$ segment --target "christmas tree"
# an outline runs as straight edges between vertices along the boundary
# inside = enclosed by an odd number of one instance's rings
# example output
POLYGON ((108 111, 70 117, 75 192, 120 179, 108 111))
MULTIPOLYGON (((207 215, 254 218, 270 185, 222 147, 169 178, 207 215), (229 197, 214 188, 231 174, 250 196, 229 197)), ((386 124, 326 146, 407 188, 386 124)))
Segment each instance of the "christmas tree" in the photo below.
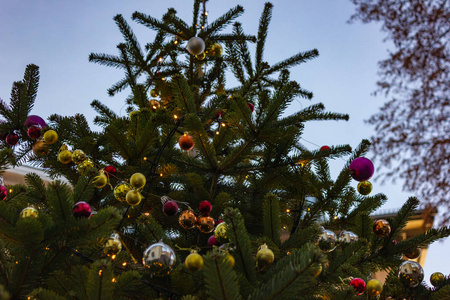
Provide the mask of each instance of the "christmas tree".
POLYGON ((347 120, 346 114, 327 112, 320 102, 286 116, 286 109, 295 99, 310 100, 313 94, 291 79, 288 69, 318 56, 318 50, 303 51, 278 63, 264 61, 264 48, 273 6, 267 2, 261 16, 257 36, 246 34, 236 19, 244 12, 241 6, 234 7, 216 20, 209 22, 205 1, 195 0, 191 25, 177 17, 176 11, 170 8, 161 20, 139 12, 133 13, 133 20, 156 31, 155 39, 142 48, 129 25, 120 14, 114 18, 125 40, 117 46, 119 55, 91 54, 90 61, 124 70, 124 77, 107 91, 112 96, 126 89, 132 92, 125 100, 129 117, 121 117, 99 101, 91 102, 98 115, 94 122, 101 130, 92 130, 83 114, 67 117, 54 114, 47 121, 30 114, 37 94, 40 70, 34 65, 27 66, 23 80, 13 84, 10 103, 0 102, 2 145, 0 156, 0 170, 25 163, 42 167, 55 181, 47 186, 37 174, 26 174, 26 184, 10 186, 6 181, 0 187, 0 285, 0 299, 370 299, 449 299, 450 279, 439 273, 432 274, 433 288, 422 283, 424 274, 420 264, 406 259, 420 256, 420 247, 450 235, 449 228, 432 229, 423 234, 401 241, 394 240, 419 204, 417 199, 409 198, 395 217, 387 220, 372 220, 370 215, 388 199, 381 193, 371 195, 372 162, 364 157, 370 146, 365 140, 353 151, 349 145, 326 146, 310 151, 299 142, 308 121, 347 120), (338 158, 347 160, 336 179, 331 176, 327 161, 338 158), (390 271, 385 284, 371 278, 371 274, 380 270, 390 271), (234 76, 236 86, 226 86, 226 80, 234 76), (353 179, 360 182, 355 190, 353 179))

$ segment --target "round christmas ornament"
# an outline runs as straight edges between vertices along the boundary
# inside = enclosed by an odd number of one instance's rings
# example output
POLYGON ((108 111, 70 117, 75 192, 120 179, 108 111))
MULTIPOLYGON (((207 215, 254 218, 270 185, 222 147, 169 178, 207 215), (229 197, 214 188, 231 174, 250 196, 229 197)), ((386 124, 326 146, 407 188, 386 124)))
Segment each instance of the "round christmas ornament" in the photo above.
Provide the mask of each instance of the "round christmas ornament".
POLYGON ((258 266, 264 266, 268 264, 271 264, 274 260, 274 254, 272 250, 270 250, 266 244, 264 244, 260 246, 258 251, 256 255, 256 259, 258 264, 258 266))
POLYGON ((445 275, 439 272, 434 272, 430 277, 430 282, 434 287, 438 287, 444 283, 445 279, 445 275))
POLYGON ((357 235, 354 233, 353 232, 344 230, 338 236, 338 242, 341 243, 352 243, 358 240, 358 235, 357 235))
POLYGON ((197 227, 200 232, 205 233, 209 233, 213 231, 215 226, 215 222, 213 218, 209 216, 199 216, 197 220, 197 227))
POLYGON ((210 47, 209 52, 208 50, 209 55, 216 57, 221 57, 223 53, 223 49, 221 45, 219 43, 215 43, 210 47))
POLYGON ((151 110, 154 112, 158 109, 159 109, 161 105, 159 101, 155 99, 153 99, 149 101, 149 105, 151 110))
POLYGON ((103 170, 101 170, 98 175, 94 178, 93 183, 96 188, 102 188, 106 186, 108 182, 108 178, 103 170))
POLYGON ((141 173, 134 173, 130 178, 130 182, 131 186, 135 188, 136 189, 141 189, 145 186, 146 182, 146 180, 145 176, 141 173))
POLYGON ((114 195, 117 200, 122 202, 126 200, 126 196, 127 194, 132 188, 128 183, 124 182, 123 182, 119 184, 114 188, 114 195))
POLYGON ((130 206, 134 206, 139 204, 143 198, 142 194, 138 191, 133 189, 129 191, 128 192, 126 195, 126 201, 130 206))
POLYGON ((194 146, 195 145, 193 137, 189 135, 185 134, 179 138, 178 144, 179 142, 179 147, 183 150, 190 151, 194 146))
POLYGON ((83 150, 78 149, 74 151, 73 150, 72 156, 72 160, 75 164, 79 164, 85 160, 86 158, 86 156, 83 150))
POLYGON ((214 235, 213 235, 209 237, 207 243, 208 246, 218 246, 220 245, 216 240, 214 235))
POLYGON ((187 50, 190 54, 194 55, 198 55, 202 53, 204 51, 205 47, 205 43, 202 38, 197 37, 193 37, 191 38, 190 38, 187 44, 187 50))
POLYGON ((235 258, 227 251, 226 253, 225 262, 226 262, 231 266, 229 267, 234 267, 235 263, 235 258))
POLYGON ((103 252, 108 256, 115 257, 122 249, 122 244, 117 233, 115 233, 110 236, 110 237, 106 242, 103 248, 103 252))
POLYGON ((184 210, 180 215, 178 220, 180 225, 185 229, 190 229, 194 228, 197 222, 197 218, 192 210, 184 210))
POLYGON ((221 222, 223 223, 218 224, 215 229, 214 232, 214 236, 217 242, 221 244, 227 243, 229 241, 226 231, 227 233, 227 225, 225 222, 221 222))
POLYGON ((319 237, 317 243, 320 249, 325 253, 333 251, 336 247, 336 235, 333 231, 325 229, 322 229, 322 233, 319 237))
POLYGON ((109 178, 114 177, 117 171, 115 167, 111 165, 106 166, 104 169, 103 169, 105 173, 105 175, 109 178))
POLYGON ((358 295, 358 296, 363 294, 366 289, 366 284, 364 280, 360 278, 354 278, 350 281, 350 285, 354 287, 357 293, 355 294, 358 295))
POLYGON ((322 264, 318 263, 314 263, 316 264, 311 265, 311 276, 316 277, 321 273, 323 269, 322 264))
POLYGON ((368 181, 363 181, 358 183, 357 188, 358 192, 362 195, 367 195, 371 193, 372 189, 373 188, 371 183, 368 181))
POLYGON ((63 150, 58 153, 57 158, 58 161, 64 164, 69 164, 72 160, 72 152, 68 150, 63 150))
POLYGON ((87 202, 82 201, 78 201, 73 207, 72 211, 75 218, 86 218, 90 217, 92 210, 90 206, 87 202))
POLYGON ((28 128, 34 125, 38 125, 42 127, 40 128, 45 128, 47 125, 45 121, 40 117, 36 115, 32 115, 28 116, 25 122, 25 126, 28 128))
POLYGON ((199 211, 203 214, 205 215, 210 213, 212 209, 212 206, 210 202, 206 200, 203 200, 199 205, 199 211))
POLYGON ((26 207, 21 211, 20 216, 22 218, 33 217, 37 217, 38 215, 38 210, 36 208, 32 207, 26 207))
POLYGON ((42 135, 41 134, 42 129, 40 125, 33 125, 29 127, 27 131, 27 135, 33 140, 38 138, 42 135))
POLYGON ((403 255, 409 259, 415 259, 419 257, 421 253, 421 248, 417 247, 411 249, 404 251, 403 255))
POLYGON ((149 246, 143 253, 143 265, 148 268, 154 276, 164 276, 169 274, 172 270, 175 264, 176 260, 176 256, 173 250, 167 245, 162 242, 158 242, 149 246))
POLYGON ((0 184, 0 200, 2 201, 6 200, 8 192, 7 188, 2 184, 0 184))
POLYGON ((16 133, 12 132, 14 133, 10 133, 6 136, 5 141, 8 145, 13 146, 17 144, 19 140, 19 136, 16 133))
POLYGON ((399 270, 398 277, 401 283, 405 285, 406 287, 411 288, 417 287, 423 280, 424 276, 424 272, 423 269, 420 264, 414 261, 405 261, 399 266, 399 270))
POLYGON ((195 56, 196 58, 196 59, 200 60, 200 61, 205 59, 206 57, 206 53, 203 52, 195 56))
POLYGON ((372 176, 374 172, 374 167, 372 162, 368 159, 364 157, 356 157, 351 163, 349 167, 350 171, 351 171, 351 175, 355 180, 360 181, 365 181, 369 180, 372 176))
POLYGON ((151 97, 154 98, 158 97, 158 93, 155 89, 151 89, 150 94, 151 97))
MULTIPOLYGON (((80 175, 84 175, 88 173, 88 172, 94 168, 94 164, 91 159, 88 158, 86 159, 77 165, 77 169, 80 174, 80 175)), ((72 154, 72 158, 73 160, 73 156, 72 154)))
POLYGON ((40 157, 47 155, 49 155, 48 154, 50 150, 45 142, 41 140, 37 140, 33 145, 32 148, 33 153, 37 156, 40 157))
POLYGON ((330 147, 326 145, 325 145, 321 147, 320 150, 321 151, 325 151, 330 150, 330 147))
POLYGON ((367 282, 366 289, 367 294, 372 297, 375 296, 377 296, 381 294, 383 290, 383 286, 380 281, 379 281, 375 279, 372 279, 367 282))
POLYGON ((185 265, 188 270, 192 272, 198 271, 202 269, 204 262, 204 261, 201 255, 200 255, 196 252, 198 251, 192 250, 190 254, 186 257, 185 261, 185 265))
POLYGON ((247 104, 250 109, 252 113, 254 112, 255 108, 254 104, 250 102, 247 103, 247 104))
POLYGON ((58 134, 53 130, 49 130, 45 132, 43 137, 46 144, 50 145, 56 143, 58 139, 58 134))
POLYGON ((391 232, 391 228, 389 222, 383 219, 379 219, 374 223, 373 228, 374 233, 379 237, 387 237, 390 233, 391 232))
POLYGON ((163 206, 163 213, 168 216, 173 216, 177 214, 179 209, 178 206, 177 202, 173 201, 167 201, 163 206))

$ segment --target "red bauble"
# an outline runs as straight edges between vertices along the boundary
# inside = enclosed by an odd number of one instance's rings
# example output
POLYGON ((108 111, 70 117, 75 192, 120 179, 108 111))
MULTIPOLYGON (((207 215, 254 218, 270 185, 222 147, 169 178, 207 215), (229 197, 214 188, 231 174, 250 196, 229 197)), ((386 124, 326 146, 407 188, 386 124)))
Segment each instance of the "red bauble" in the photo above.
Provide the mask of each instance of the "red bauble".
POLYGON ((215 236, 213 235, 209 237, 207 243, 208 246, 218 246, 220 245, 215 238, 215 236))
POLYGON ((372 176, 374 172, 374 166, 372 162, 368 159, 364 157, 358 157, 353 160, 350 165, 349 168, 351 172, 351 176, 356 180, 362 182, 360 181, 365 181, 369 180, 372 176))
POLYGON ((178 212, 178 204, 174 201, 167 201, 163 206, 163 213, 168 216, 173 216, 177 214, 178 212))
POLYGON ((184 150, 188 151, 192 149, 194 146, 195 145, 193 137, 189 135, 186 134, 180 137, 178 142, 181 149, 184 150))
POLYGON ((210 202, 206 200, 203 200, 199 205, 199 211, 203 214, 205 215, 210 213, 212 209, 212 206, 210 202))
POLYGON ((115 167, 110 165, 109 165, 104 168, 105 174, 108 178, 115 176, 115 175, 117 171, 115 167))
POLYGON ((2 201, 6 199, 8 192, 7 188, 4 185, 0 185, 0 200, 2 200, 2 201))
POLYGON ((254 112, 255 108, 254 104, 250 102, 247 103, 247 104, 250 109, 252 113, 254 112))
POLYGON ((27 135, 33 140, 39 138, 41 135, 42 130, 40 125, 33 125, 29 127, 27 131, 27 135))
POLYGON ((363 294, 366 288, 366 284, 364 280, 360 278, 355 278, 351 280, 350 285, 354 287, 357 292, 357 295, 359 295, 363 294))
POLYGON ((11 133, 7 135, 5 140, 8 145, 13 146, 17 144, 19 140, 19 136, 15 133, 11 133))
POLYGON ((72 209, 73 215, 74 217, 79 218, 83 217, 84 218, 89 218, 91 214, 91 208, 89 204, 83 201, 79 201, 81 202, 77 202, 73 207, 73 211, 72 209))
POLYGON ((320 150, 321 151, 325 151, 330 150, 330 147, 325 145, 321 147, 320 150))

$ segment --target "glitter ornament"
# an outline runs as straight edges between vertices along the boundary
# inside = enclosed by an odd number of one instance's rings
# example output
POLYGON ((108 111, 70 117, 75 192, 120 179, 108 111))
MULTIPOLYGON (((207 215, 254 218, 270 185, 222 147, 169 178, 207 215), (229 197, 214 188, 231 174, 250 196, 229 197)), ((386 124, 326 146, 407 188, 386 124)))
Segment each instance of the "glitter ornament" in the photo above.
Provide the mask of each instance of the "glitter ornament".
POLYGON ((100 174, 95 177, 94 178, 93 183, 96 188, 102 188, 106 186, 108 182, 108 178, 103 171, 101 171, 98 173, 100 174))
POLYGON ((155 276, 164 276, 170 274, 175 264, 176 260, 176 256, 173 250, 167 245, 162 242, 158 242, 149 246, 143 253, 143 263, 145 267, 149 269, 151 273, 155 276))
POLYGON ((8 145, 13 146, 17 144, 19 140, 19 136, 15 133, 11 133, 6 136, 5 141, 8 145))
POLYGON ((363 181, 358 183, 357 188, 358 192, 362 195, 367 195, 371 193, 372 189, 373 188, 371 183, 368 181, 363 181))
POLYGON ((353 232, 344 230, 338 235, 338 239, 337 237, 339 243, 352 243, 358 240, 358 235, 357 235, 354 233, 353 232))
POLYGON ((130 206, 134 206, 139 204, 143 198, 142 194, 139 191, 135 190, 130 190, 126 195, 126 201, 130 206))
POLYGON ((113 233, 115 234, 112 234, 103 247, 103 252, 108 256, 115 257, 122 249, 122 244, 117 233, 113 233))
POLYGON ((117 171, 115 167, 111 165, 106 166, 104 169, 103 169, 105 173, 105 175, 109 178, 114 177, 117 171))
POLYGON ((247 103, 247 104, 250 109, 252 113, 254 112, 255 108, 254 104, 250 102, 247 103))
POLYGON ((202 38, 197 37, 193 37, 191 38, 190 38, 187 44, 187 50, 190 54, 194 55, 198 55, 205 51, 205 43, 202 38))
POLYGON ((192 250, 190 254, 186 257, 185 261, 185 265, 188 270, 192 272, 195 272, 201 270, 204 264, 204 261, 201 255, 200 255, 196 252, 198 251, 192 250))
POLYGON ((173 216, 177 214, 178 212, 178 204, 174 201, 167 201, 163 206, 163 213, 168 216, 173 216))
POLYGON ((260 246, 258 251, 256 255, 256 259, 258 264, 258 266, 264 266, 268 264, 271 264, 274 260, 274 254, 272 250, 270 250, 266 244, 264 244, 260 246))
POLYGON ((154 89, 153 88, 150 92, 150 96, 153 98, 159 97, 158 96, 158 92, 154 89))
POLYGON ((421 248, 417 247, 411 249, 404 251, 403 255, 409 259, 415 259, 419 257, 421 253, 421 248))
POLYGON ((358 157, 353 160, 350 164, 349 168, 351 172, 351 175, 355 180, 360 181, 365 181, 369 180, 372 176, 374 172, 374 167, 372 162, 368 159, 364 157, 358 157))
POLYGON ((215 240, 221 244, 227 243, 229 240, 229 239, 226 232, 227 232, 227 224, 224 222, 216 226, 215 230, 214 231, 215 240))
POLYGON ((220 245, 215 238, 215 236, 213 235, 209 237, 207 243, 208 246, 218 246, 220 245))
POLYGON ((161 105, 159 101, 155 99, 153 99, 149 101, 149 105, 151 110, 154 112, 158 109, 159 109, 161 105))
POLYGON ((53 130, 49 130, 45 132, 43 137, 46 144, 50 145, 56 143, 58 139, 58 134, 53 130))
POLYGON ((333 251, 336 247, 336 235, 333 231, 322 228, 322 233, 319 237, 317 243, 320 249, 325 253, 333 251))
POLYGON ((86 156, 83 150, 78 149, 74 151, 73 150, 72 156, 72 160, 75 164, 79 164, 85 160, 86 158, 86 156))
MULTIPOLYGON (((94 168, 94 164, 91 159, 88 158, 86 159, 77 165, 77 169, 81 176, 86 174, 94 168)), ((73 159, 73 156, 72 157, 73 159)))
POLYGON ((420 264, 414 261, 404 261, 399 267, 398 277, 401 283, 405 286, 409 288, 413 288, 418 286, 423 280, 424 276, 424 272, 423 269, 420 264))
POLYGON ((202 214, 206 214, 205 215, 210 213, 212 209, 212 206, 210 202, 206 200, 203 200, 199 205, 199 210, 202 214))
POLYGON ((36 208, 32 207, 26 207, 21 211, 20 216, 21 218, 34 217, 36 218, 38 215, 38 210, 36 208))
POLYGON ((2 184, 0 184, 0 200, 2 201, 6 200, 8 193, 8 191, 6 187, 2 184))
POLYGON ((194 228, 197 222, 197 218, 194 213, 190 210, 184 210, 180 215, 178 220, 180 225, 185 229, 190 229, 194 228))
POLYGON ((40 157, 47 155, 49 155, 48 154, 50 150, 45 142, 41 140, 37 140, 33 145, 32 148, 33 153, 37 156, 40 157))
POLYGON ((90 206, 87 202, 82 201, 78 201, 73 207, 72 212, 74 217, 77 218, 86 218, 90 217, 92 210, 90 206))
POLYGON ((136 189, 141 189, 145 186, 146 182, 146 179, 144 175, 140 173, 136 173, 132 175, 130 179, 130 185, 136 189))
POLYGON ((372 297, 377 296, 381 294, 383 290, 383 286, 380 281, 379 281, 375 279, 372 279, 367 282, 366 289, 367 294, 372 297))
POLYGON ((439 272, 434 272, 430 277, 430 282, 434 287, 438 287, 444 283, 445 279, 445 275, 439 272))
POLYGON ((58 161, 64 164, 69 164, 72 160, 72 152, 68 150, 63 150, 58 153, 57 158, 58 161))
POLYGON ((28 116, 25 122, 25 126, 28 128, 34 125, 38 125, 42 127, 40 128, 45 128, 47 125, 45 121, 40 117, 36 115, 32 115, 28 116))
POLYGON ((374 233, 379 237, 387 237, 390 233, 391 232, 391 228, 389 222, 383 219, 379 219, 374 223, 373 228, 374 233))
POLYGON ((357 293, 355 294, 358 295, 358 296, 363 294, 366 289, 366 284, 364 280, 360 278, 354 278, 350 281, 350 285, 354 287, 357 293))
POLYGON ((114 195, 117 200, 123 202, 126 200, 126 196, 127 194, 132 188, 128 183, 124 182, 123 182, 119 184, 114 188, 114 195))
POLYGON ((215 227, 215 222, 213 218, 209 216, 200 216, 197 220, 197 227, 200 232, 205 233, 209 233, 213 231, 215 227))
POLYGON ((208 52, 209 55, 216 57, 221 57, 223 53, 223 49, 222 46, 218 43, 214 43, 210 48, 208 52))
POLYGON ((40 125, 33 125, 27 129, 27 134, 30 138, 34 140, 40 137, 42 129, 40 125))
POLYGON ((192 149, 194 146, 195 145, 193 137, 189 135, 185 134, 184 135, 180 137, 178 142, 181 149, 184 150, 188 151, 192 149))

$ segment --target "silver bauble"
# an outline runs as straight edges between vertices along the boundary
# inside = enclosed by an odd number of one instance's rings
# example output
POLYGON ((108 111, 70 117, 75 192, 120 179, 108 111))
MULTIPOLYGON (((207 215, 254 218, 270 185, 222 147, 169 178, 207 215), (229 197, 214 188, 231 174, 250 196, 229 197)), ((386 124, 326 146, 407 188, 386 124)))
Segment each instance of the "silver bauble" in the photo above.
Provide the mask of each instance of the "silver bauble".
POLYGON ((341 243, 352 243, 357 241, 359 236, 354 233, 353 232, 344 230, 338 236, 338 242, 341 243))
POLYGON ((194 55, 198 55, 200 54, 204 51, 205 47, 205 43, 202 38, 197 37, 193 37, 191 38, 190 38, 187 44, 187 49, 190 54, 194 55))
POLYGON ((399 270, 398 277, 401 283, 410 288, 416 287, 423 281, 424 277, 424 273, 423 269, 419 263, 412 261, 405 261, 399 266, 399 270))
POLYGON ((322 229, 322 233, 319 237, 317 243, 320 249, 324 252, 329 252, 333 251, 336 247, 336 235, 333 231, 325 229, 322 229))
POLYGON ((176 256, 174 251, 167 245, 162 242, 158 242, 149 246, 144 252, 143 257, 143 263, 145 267, 149 268, 153 275, 158 276, 164 276, 169 274, 172 270, 175 264, 176 260, 176 256))

